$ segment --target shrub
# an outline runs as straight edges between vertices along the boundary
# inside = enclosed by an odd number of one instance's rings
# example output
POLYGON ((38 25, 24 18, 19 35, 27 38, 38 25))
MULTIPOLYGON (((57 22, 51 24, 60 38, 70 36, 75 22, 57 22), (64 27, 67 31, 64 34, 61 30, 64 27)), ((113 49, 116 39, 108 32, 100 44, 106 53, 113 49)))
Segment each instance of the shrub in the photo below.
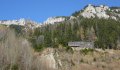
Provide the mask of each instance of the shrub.
POLYGON ((86 48, 79 51, 81 52, 81 53, 85 55, 87 55, 89 53, 94 51, 94 49, 86 48))
POLYGON ((13 25, 13 24, 9 26, 12 30, 13 28, 17 36, 18 35, 23 35, 23 28, 25 27, 18 25, 13 25))
POLYGON ((81 60, 79 61, 83 63, 84 62, 82 58, 81 60))
POLYGON ((11 70, 19 70, 18 65, 16 64, 12 66, 11 70))
POLYGON ((73 49, 71 47, 67 46, 66 49, 67 53, 68 52, 74 53, 73 49))
POLYGON ((93 61, 96 61, 96 58, 94 58, 93 61))
POLYGON ((33 47, 35 51, 39 52, 43 50, 43 48, 46 48, 41 45, 36 45, 33 47))

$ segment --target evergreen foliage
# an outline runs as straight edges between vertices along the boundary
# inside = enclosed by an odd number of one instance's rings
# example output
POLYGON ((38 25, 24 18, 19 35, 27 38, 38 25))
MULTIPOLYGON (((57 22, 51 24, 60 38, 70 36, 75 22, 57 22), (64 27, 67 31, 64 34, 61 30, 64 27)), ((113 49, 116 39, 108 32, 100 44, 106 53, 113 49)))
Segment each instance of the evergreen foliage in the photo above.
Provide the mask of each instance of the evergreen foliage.
MULTIPOLYGON (((76 20, 77 19, 73 20, 70 20, 73 22, 66 21, 61 23, 51 24, 46 25, 36 29, 35 30, 33 35, 36 37, 36 40, 38 36, 43 35, 44 37, 44 41, 43 43, 38 45, 38 46, 49 47, 55 47, 59 45, 60 44, 64 45, 62 46, 67 46, 68 42, 73 41, 93 41, 95 45, 96 48, 103 48, 101 49, 111 48, 116 49, 120 47, 117 47, 117 42, 119 41, 120 33, 120 22, 112 19, 105 19, 93 18, 89 19, 83 18, 79 18, 76 20)), ((36 46, 35 44, 36 48, 39 48, 36 46)), ((32 41, 35 42, 37 41, 32 41)))

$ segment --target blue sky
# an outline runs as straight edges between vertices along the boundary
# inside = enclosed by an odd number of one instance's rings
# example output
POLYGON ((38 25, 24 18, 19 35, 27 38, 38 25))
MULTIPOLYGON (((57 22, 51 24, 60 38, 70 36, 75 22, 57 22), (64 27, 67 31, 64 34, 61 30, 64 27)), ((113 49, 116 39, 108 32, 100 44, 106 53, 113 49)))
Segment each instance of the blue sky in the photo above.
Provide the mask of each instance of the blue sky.
POLYGON ((33 20, 38 22, 42 22, 46 20, 48 17, 57 16, 69 16, 75 11, 77 11, 81 9, 88 4, 100 5, 102 4, 110 6, 116 6, 120 7, 120 0, 0 0, 0 20, 10 20, 24 18, 33 20))

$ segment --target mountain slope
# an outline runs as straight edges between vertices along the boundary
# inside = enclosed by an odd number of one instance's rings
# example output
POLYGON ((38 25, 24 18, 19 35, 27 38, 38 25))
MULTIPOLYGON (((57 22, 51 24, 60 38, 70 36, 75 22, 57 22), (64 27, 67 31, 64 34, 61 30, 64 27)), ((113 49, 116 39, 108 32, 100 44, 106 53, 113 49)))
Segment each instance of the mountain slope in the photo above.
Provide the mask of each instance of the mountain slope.
POLYGON ((93 69, 100 70, 111 70, 109 69, 115 70, 119 70, 120 68, 119 64, 120 64, 120 35, 120 30, 119 7, 112 7, 102 6, 104 5, 99 6, 87 5, 83 10, 73 13, 72 16, 62 17, 64 16, 50 18, 42 24, 36 24, 36 22, 29 20, 22 19, 18 20, 14 20, 0 21, 0 56, 0 70, 52 70, 81 70, 79 69, 86 70, 95 70, 93 69), (76 51, 72 48, 68 46, 68 42, 93 42, 94 44, 94 48, 96 49, 82 49, 78 46, 76 51), (101 9, 105 7, 105 9, 101 9), (111 17, 115 17, 114 19, 111 17))
POLYGON ((119 18, 120 12, 120 8, 118 7, 110 7, 103 5, 98 6, 94 6, 90 4, 89 4, 82 10, 74 13, 70 16, 64 16, 54 17, 48 18, 48 20, 43 22, 42 24, 37 24, 36 22, 29 20, 22 19, 18 20, 5 21, 1 21, 0 25, 1 24, 4 24, 8 26, 17 30, 17 33, 20 33, 29 40, 36 49, 40 49, 44 47, 56 47, 61 44, 65 46, 67 46, 68 42, 73 41, 90 41, 94 42, 95 46, 95 47, 102 48, 112 48, 116 49, 120 48, 119 43, 120 45, 120 16, 119 18), (23 27, 20 27, 21 26, 23 27))
MULTIPOLYGON (((40 45, 48 47, 56 47, 61 44, 65 46, 67 46, 68 42, 81 41, 85 41, 92 42, 90 41, 94 42, 94 47, 99 48, 107 49, 106 48, 120 49, 120 45, 119 47, 120 41, 120 21, 118 16, 119 14, 119 10, 118 12, 114 12, 119 8, 113 8, 106 6, 103 5, 99 6, 87 5, 82 11, 78 11, 78 12, 73 14, 73 15, 66 18, 65 19, 64 21, 56 21, 57 19, 58 18, 51 18, 51 20, 49 21, 54 21, 54 20, 55 19, 55 21, 55 22, 47 22, 47 24, 45 24, 39 28, 36 29, 33 35, 38 37, 42 35, 43 37, 44 35, 44 44, 40 44, 40 45)), ((35 45, 35 41, 34 39, 34 43, 35 45)), ((63 17, 58 17, 61 18, 63 17)), ((37 49, 39 46, 38 44, 38 46, 37 49)))

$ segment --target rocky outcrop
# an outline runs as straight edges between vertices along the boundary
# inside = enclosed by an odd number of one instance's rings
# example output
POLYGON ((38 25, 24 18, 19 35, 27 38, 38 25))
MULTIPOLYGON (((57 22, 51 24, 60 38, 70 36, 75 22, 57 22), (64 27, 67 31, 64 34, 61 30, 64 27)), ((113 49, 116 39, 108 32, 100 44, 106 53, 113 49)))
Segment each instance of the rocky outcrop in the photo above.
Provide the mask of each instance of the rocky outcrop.
POLYGON ((38 68, 38 70, 57 70, 56 64, 57 66, 56 61, 54 57, 54 50, 52 48, 48 48, 46 49, 40 53, 38 53, 36 54, 37 58, 35 63, 40 64, 37 66, 41 66, 36 68, 38 68))
POLYGON ((0 23, 1 24, 9 26, 10 25, 18 25, 28 27, 32 29, 38 27, 42 26, 36 22, 29 20, 27 20, 23 18, 22 19, 16 20, 1 20, 0 23))
POLYGON ((98 18, 104 18, 104 19, 108 19, 109 18, 117 20, 117 18, 116 18, 117 16, 114 15, 115 12, 120 12, 120 9, 114 9, 114 10, 111 10, 111 8, 107 6, 104 5, 100 5, 100 6, 94 6, 90 4, 83 10, 83 12, 81 13, 81 16, 83 16, 84 18, 95 18, 95 17, 98 17, 98 18), (111 14, 107 14, 111 12, 111 14), (112 12, 111 11, 112 11, 112 12))
POLYGON ((63 17, 52 17, 48 18, 45 22, 44 20, 43 24, 53 24, 59 22, 65 21, 65 18, 63 17))
POLYGON ((95 18, 95 16, 99 17, 100 18, 107 18, 105 19, 109 18, 109 15, 106 14, 106 10, 110 10, 111 9, 107 6, 99 5, 101 6, 96 7, 90 4, 89 4, 82 13, 81 15, 86 18, 91 18, 91 17, 95 18))

